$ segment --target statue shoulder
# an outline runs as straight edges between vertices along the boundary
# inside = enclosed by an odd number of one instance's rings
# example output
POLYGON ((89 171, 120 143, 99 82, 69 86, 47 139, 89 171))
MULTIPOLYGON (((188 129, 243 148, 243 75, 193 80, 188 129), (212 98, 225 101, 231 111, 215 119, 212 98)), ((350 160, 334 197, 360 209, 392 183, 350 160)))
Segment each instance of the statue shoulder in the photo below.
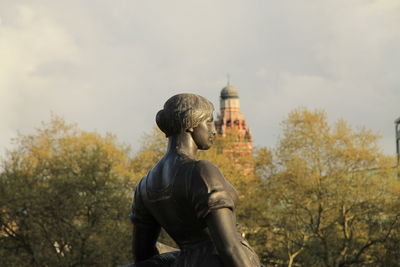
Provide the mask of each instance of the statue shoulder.
POLYGON ((225 179, 225 178, 219 169, 212 163, 206 160, 201 160, 196 162, 193 172, 194 179, 198 179, 204 182, 209 186, 218 184, 226 180, 225 179))

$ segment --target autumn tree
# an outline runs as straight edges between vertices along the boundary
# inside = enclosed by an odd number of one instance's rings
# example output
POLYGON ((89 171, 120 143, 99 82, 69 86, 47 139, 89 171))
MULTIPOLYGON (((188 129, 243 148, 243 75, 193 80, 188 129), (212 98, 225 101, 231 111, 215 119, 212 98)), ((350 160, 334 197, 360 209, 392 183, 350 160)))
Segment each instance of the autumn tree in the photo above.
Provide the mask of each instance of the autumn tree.
POLYGON ((132 167, 136 179, 139 179, 146 175, 163 156, 166 151, 167 147, 167 139, 164 133, 155 126, 154 125, 150 133, 144 133, 141 139, 141 146, 138 151, 134 154, 132 162, 132 167))
POLYGON ((377 144, 378 136, 365 128, 353 129, 345 121, 340 120, 332 126, 328 124, 325 112, 321 111, 312 112, 306 109, 299 109, 292 111, 283 123, 283 133, 276 151, 274 160, 275 170, 266 181, 268 193, 265 203, 271 225, 269 242, 274 248, 272 252, 275 257, 286 261, 290 267, 297 262, 307 266, 379 266, 380 260, 378 254, 383 252, 385 243, 393 237, 394 230, 398 227, 398 215, 391 204, 395 196, 392 188, 399 184, 392 167, 392 160, 381 153, 377 144))
MULTIPOLYGON (((199 151, 198 158, 208 160, 215 164, 239 192, 239 202, 236 210, 241 232, 245 235, 267 266, 396 266, 399 261, 400 228, 398 211, 400 186, 391 158, 382 154, 377 144, 379 136, 364 128, 354 129, 342 119, 332 125, 328 123, 325 112, 297 109, 292 112, 282 124, 283 130, 277 147, 273 149, 256 148, 253 156, 227 155, 226 148, 234 145, 235 138, 218 136, 214 145, 209 151, 199 151), (254 166, 253 172, 243 172, 243 166, 254 166)), ((119 144, 114 136, 84 132, 56 117, 32 134, 16 137, 14 148, 3 159, 0 166, 0 256, 2 266, 114 266, 131 262, 131 224, 128 217, 132 192, 138 179, 146 175, 149 171, 165 153, 167 142, 164 134, 156 128, 142 138, 142 147, 132 156, 127 146, 119 144)), ((168 244, 174 245, 164 232, 160 240, 168 244)))
POLYGON ((134 183, 128 147, 117 143, 115 137, 111 135, 102 136, 98 134, 79 130, 76 126, 66 124, 61 118, 53 117, 51 121, 45 124, 32 135, 20 135, 14 140, 14 148, 2 159, 0 177, 0 254, 2 266, 116 266, 131 262, 130 244, 131 226, 128 215, 134 183))

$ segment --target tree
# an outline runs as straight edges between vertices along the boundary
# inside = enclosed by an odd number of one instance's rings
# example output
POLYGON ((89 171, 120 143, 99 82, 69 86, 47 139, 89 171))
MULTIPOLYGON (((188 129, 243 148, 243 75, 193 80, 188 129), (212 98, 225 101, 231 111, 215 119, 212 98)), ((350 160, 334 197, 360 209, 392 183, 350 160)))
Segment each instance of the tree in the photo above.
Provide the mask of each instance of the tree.
POLYGON ((53 117, 50 123, 45 124, 32 135, 20 136, 15 139, 15 148, 7 153, 2 162, 0 176, 0 251, 1 261, 4 266, 115 266, 131 262, 130 244, 131 224, 128 217, 132 191, 135 183, 129 157, 129 148, 116 142, 115 136, 109 135, 104 136, 79 130, 75 125, 67 125, 61 118, 53 117))
POLYGON ((287 260, 289 267, 297 260, 307 266, 379 266, 380 260, 371 253, 382 253, 382 246, 392 237, 399 222, 398 215, 391 204, 395 196, 391 188, 398 186, 399 182, 393 173, 393 160, 380 153, 377 143, 378 136, 363 128, 354 131, 345 121, 340 120, 332 128, 327 122, 326 114, 321 111, 312 112, 305 109, 297 109, 290 113, 287 120, 283 121, 283 134, 275 154, 275 172, 267 180, 269 194, 266 202, 269 213, 269 221, 271 222, 270 241, 275 248, 273 252, 275 257, 287 260))
POLYGON ((163 156, 166 151, 167 147, 167 139, 164 133, 160 130, 155 125, 150 133, 145 133, 142 138, 140 150, 133 156, 132 165, 133 170, 137 179, 139 179, 146 175, 163 156))

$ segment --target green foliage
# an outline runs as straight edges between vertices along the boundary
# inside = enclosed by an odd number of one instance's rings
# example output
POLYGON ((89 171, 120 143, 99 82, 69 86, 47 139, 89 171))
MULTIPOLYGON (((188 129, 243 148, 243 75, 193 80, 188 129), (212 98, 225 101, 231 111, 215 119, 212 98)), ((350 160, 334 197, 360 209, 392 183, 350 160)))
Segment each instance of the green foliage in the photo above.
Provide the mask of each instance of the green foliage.
POLYGON ((128 215, 132 188, 134 187, 128 154, 128 148, 117 144, 114 137, 110 135, 103 137, 96 134, 80 131, 75 126, 67 125, 60 118, 53 118, 51 122, 38 129, 34 135, 20 136, 15 140, 16 148, 8 153, 7 157, 3 162, 0 177, 0 221, 1 225, 0 242, 0 251, 2 266, 114 266, 130 262, 130 235, 131 227, 128 215))
POLYGON ((137 152, 132 161, 132 167, 136 178, 139 179, 146 175, 155 164, 161 159, 164 154, 166 150, 167 144, 167 139, 164 134, 157 127, 153 127, 152 132, 148 134, 144 134, 142 138, 142 145, 139 151, 137 152))
MULTIPOLYGON (((400 261, 400 229, 398 208, 400 204, 400 183, 393 168, 394 160, 382 154, 377 144, 378 136, 364 128, 354 129, 342 120, 330 126, 324 112, 298 109, 290 113, 282 124, 283 130, 278 146, 273 150, 262 147, 255 150, 253 156, 244 157, 239 154, 229 154, 229 148, 235 141, 234 136, 218 137, 212 150, 198 152, 199 159, 206 159, 215 164, 239 192, 239 204, 236 211, 240 229, 260 256, 265 266, 397 266, 400 261)), ((81 131, 58 118, 54 118, 33 135, 19 136, 15 142, 16 147, 2 161, 0 172, 0 258, 3 266, 114 266, 131 262, 130 251, 131 224, 128 217, 132 192, 137 180, 144 176, 165 153, 167 139, 157 128, 143 137, 142 146, 136 154, 130 157, 128 148, 117 143, 115 137, 110 135, 105 136, 81 131)), ((170 245, 177 245, 163 232, 160 240, 170 245)))
POLYGON ((344 121, 338 121, 332 128, 327 122, 325 113, 321 111, 311 112, 305 109, 298 109, 289 114, 288 119, 283 122, 283 135, 276 150, 274 159, 275 171, 266 181, 268 192, 266 206, 271 227, 269 231, 270 256, 286 262, 290 265, 297 261, 302 266, 378 266, 386 259, 388 252, 383 244, 387 244, 399 226, 398 213, 394 207, 396 195, 392 189, 400 185, 393 171, 393 160, 380 153, 377 144, 378 136, 363 128, 355 131, 344 121))

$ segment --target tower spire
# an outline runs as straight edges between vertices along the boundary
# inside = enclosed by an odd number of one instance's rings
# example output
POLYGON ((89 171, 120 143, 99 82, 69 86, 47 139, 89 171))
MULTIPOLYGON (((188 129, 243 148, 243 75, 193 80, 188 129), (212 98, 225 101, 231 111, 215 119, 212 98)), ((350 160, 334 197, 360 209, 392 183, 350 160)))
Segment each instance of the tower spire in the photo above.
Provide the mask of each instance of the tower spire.
POLYGON ((234 161, 239 157, 251 157, 253 150, 253 145, 251 133, 244 116, 240 110, 240 101, 237 89, 230 85, 230 75, 227 73, 227 86, 221 90, 220 99, 220 113, 215 123, 217 131, 223 138, 227 137, 232 141, 228 146, 221 151, 227 156, 232 157, 233 161, 237 165, 241 166, 246 174, 250 173, 254 165, 245 163, 243 166, 239 161, 234 161))
POLYGON ((227 87, 231 86, 230 85, 230 75, 228 72, 227 77, 227 87))

